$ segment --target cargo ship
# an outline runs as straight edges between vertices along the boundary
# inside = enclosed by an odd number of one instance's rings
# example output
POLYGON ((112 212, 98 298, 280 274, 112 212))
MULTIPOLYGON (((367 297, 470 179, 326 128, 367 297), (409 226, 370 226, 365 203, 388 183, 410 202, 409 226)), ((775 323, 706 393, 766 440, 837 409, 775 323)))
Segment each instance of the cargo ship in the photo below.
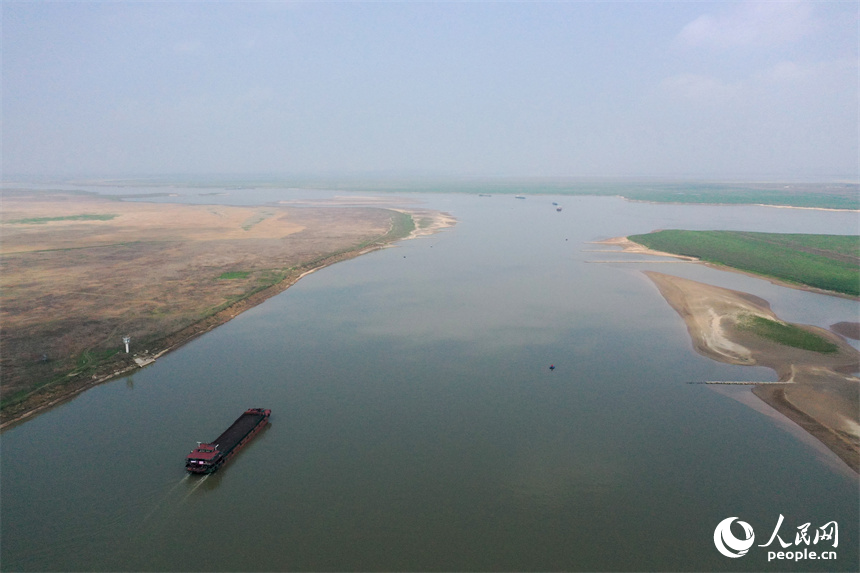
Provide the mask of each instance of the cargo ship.
POLYGON ((247 410, 225 431, 211 443, 201 443, 186 457, 186 468, 189 472, 201 474, 208 474, 216 471, 252 439, 268 422, 272 410, 257 408, 252 408, 247 410))

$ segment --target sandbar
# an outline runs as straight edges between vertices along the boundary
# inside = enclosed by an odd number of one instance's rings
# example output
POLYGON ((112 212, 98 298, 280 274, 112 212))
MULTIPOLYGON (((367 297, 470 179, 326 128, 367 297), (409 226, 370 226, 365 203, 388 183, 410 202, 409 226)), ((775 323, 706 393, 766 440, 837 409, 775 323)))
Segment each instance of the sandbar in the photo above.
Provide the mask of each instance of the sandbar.
POLYGON ((780 383, 753 386, 754 394, 819 440, 856 472, 860 474, 860 379, 852 375, 860 368, 860 353, 838 335, 828 330, 808 325, 793 325, 815 334, 836 345, 837 351, 824 353, 787 346, 760 336, 738 326, 746 316, 751 315, 782 322, 772 311, 767 301, 753 295, 652 271, 643 271, 657 287, 670 306, 683 318, 696 352, 715 360, 732 364, 766 366, 776 371, 780 383))
POLYGON ((854 340, 860 340, 860 323, 851 321, 843 321, 830 325, 831 330, 847 338, 850 338, 854 340))

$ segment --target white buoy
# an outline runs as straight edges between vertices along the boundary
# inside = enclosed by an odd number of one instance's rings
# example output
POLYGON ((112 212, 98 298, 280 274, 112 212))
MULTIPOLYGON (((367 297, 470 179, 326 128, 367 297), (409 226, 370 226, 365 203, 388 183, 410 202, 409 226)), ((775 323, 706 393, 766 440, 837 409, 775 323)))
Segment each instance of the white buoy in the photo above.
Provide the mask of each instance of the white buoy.
POLYGON ((129 353, 130 336, 126 336, 124 337, 123 338, 123 342, 125 346, 125 352, 128 353, 129 353))

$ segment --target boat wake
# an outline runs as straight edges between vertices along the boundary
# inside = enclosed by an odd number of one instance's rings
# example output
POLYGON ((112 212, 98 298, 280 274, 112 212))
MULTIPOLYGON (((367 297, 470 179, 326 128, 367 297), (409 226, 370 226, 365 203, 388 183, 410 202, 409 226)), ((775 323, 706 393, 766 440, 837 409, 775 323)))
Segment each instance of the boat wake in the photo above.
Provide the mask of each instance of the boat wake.
MULTIPOLYGON (((196 484, 195 483, 182 499, 180 503, 184 503, 206 480, 210 477, 210 473, 201 477, 196 484)), ((190 477, 189 475, 185 478, 190 477)))
POLYGON ((188 499, 210 476, 206 475, 198 478, 190 474, 186 474, 165 492, 141 521, 143 525, 166 505, 170 508, 174 508, 179 505, 185 503, 188 499), (184 484, 192 480, 197 481, 190 486, 187 492, 177 491, 184 484), (183 497, 177 499, 180 495, 183 497))

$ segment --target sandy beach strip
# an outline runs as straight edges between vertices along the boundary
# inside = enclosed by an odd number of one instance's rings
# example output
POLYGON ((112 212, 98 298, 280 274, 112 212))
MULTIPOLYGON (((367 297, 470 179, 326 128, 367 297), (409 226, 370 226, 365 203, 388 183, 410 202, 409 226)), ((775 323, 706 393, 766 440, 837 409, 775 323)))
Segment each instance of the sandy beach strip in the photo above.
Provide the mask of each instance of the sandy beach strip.
POLYGON ((688 262, 700 262, 699 258, 653 250, 648 248, 625 237, 616 237, 608 239, 594 242, 596 244, 620 247, 621 250, 615 251, 602 251, 605 252, 612 252, 647 255, 663 257, 668 257, 688 262))

